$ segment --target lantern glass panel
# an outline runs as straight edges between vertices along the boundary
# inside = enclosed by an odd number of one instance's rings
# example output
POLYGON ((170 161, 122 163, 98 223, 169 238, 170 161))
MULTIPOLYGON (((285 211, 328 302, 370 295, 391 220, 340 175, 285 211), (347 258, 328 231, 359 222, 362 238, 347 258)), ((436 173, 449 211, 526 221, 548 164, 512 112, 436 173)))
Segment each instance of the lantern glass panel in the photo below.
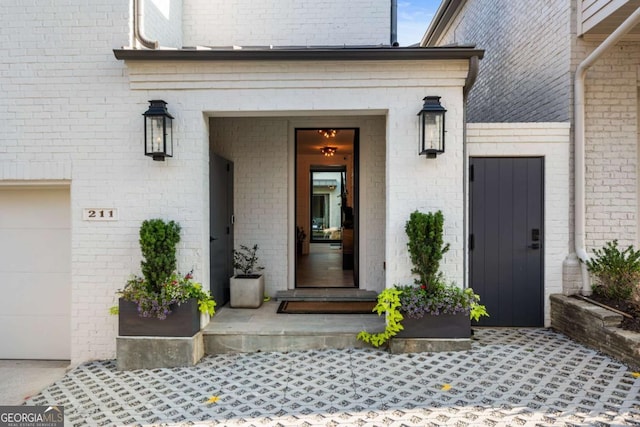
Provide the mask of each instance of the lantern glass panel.
POLYGON ((444 122, 444 112, 423 112, 422 114, 420 139, 422 144, 421 149, 421 153, 430 152, 443 152, 444 122))
POLYGON ((164 153, 164 117, 148 116, 146 119, 146 152, 149 154, 164 153))
POLYGON ((167 157, 172 157, 173 155, 173 139, 172 124, 172 120, 169 118, 163 118, 165 125, 165 133, 166 137, 165 142, 166 140, 165 152, 167 157))

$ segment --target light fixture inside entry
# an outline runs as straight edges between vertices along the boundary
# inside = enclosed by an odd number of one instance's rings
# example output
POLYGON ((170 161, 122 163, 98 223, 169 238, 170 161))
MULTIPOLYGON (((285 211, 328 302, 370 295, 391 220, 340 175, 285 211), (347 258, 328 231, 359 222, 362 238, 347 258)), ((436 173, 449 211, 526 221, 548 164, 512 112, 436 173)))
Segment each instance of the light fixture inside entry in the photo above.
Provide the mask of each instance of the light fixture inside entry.
POLYGON ((318 133, 322 135, 326 138, 328 139, 333 138, 335 138, 338 132, 336 129, 320 129, 319 128, 318 133))
POLYGON ((329 157, 334 156, 337 150, 337 147, 334 147, 326 146, 322 148, 321 147, 321 152, 325 155, 323 156, 329 157))

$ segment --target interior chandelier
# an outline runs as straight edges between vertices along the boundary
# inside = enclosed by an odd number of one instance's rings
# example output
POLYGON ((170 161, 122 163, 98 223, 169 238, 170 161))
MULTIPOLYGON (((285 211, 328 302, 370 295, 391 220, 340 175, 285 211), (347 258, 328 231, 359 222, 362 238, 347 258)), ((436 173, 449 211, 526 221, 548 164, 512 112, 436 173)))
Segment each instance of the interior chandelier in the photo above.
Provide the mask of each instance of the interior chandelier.
POLYGON ((335 152, 337 151, 337 147, 332 147, 326 146, 322 148, 321 147, 321 152, 325 155, 323 156, 329 157, 334 156, 335 152))
POLYGON ((338 131, 335 129, 320 129, 319 128, 318 133, 322 135, 327 139, 336 137, 338 131))

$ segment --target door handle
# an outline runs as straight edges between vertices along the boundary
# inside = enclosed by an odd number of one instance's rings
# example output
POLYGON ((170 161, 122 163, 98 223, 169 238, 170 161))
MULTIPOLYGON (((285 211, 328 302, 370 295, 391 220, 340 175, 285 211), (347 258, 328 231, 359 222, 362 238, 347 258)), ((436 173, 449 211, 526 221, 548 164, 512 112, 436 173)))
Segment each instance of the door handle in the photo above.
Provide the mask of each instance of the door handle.
POLYGON ((540 249, 540 243, 532 243, 532 244, 528 246, 528 248, 535 249, 540 249))
POLYGON ((215 241, 213 240, 218 240, 218 239, 211 236, 210 237, 210 242, 215 241))

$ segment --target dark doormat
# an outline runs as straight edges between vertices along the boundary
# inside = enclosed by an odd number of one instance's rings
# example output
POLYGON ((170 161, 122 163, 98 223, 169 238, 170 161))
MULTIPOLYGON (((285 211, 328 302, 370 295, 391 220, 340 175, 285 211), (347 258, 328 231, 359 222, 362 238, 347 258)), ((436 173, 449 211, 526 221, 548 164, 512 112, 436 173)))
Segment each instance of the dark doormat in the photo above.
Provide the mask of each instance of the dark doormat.
POLYGON ((371 314, 374 306, 376 305, 376 301, 283 301, 278 308, 277 313, 296 314, 371 314))

